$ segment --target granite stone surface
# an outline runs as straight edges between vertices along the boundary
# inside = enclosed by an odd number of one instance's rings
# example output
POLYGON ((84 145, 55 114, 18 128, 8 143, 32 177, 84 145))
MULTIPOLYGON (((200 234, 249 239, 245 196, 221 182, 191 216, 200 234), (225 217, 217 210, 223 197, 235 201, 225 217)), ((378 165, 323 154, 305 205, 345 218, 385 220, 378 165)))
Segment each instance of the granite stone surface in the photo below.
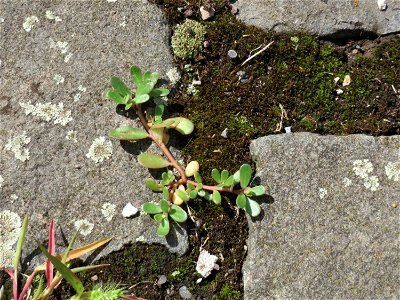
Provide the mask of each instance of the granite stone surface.
POLYGON ((256 164, 259 181, 266 186, 269 197, 261 199, 263 212, 261 216, 249 221, 248 255, 243 267, 245 299, 399 299, 400 287, 398 283, 400 268, 400 217, 399 213, 400 191, 400 136, 374 137, 362 135, 338 136, 322 136, 306 133, 295 133, 262 137, 251 142, 251 152, 256 164))

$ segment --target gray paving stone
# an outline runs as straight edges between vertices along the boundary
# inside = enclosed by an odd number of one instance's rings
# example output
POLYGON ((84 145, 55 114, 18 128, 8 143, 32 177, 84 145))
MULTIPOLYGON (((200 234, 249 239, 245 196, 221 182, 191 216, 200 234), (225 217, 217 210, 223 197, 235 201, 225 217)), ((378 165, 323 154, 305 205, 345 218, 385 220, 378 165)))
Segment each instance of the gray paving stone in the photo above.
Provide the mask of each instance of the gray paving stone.
POLYGON ((399 206, 400 198, 400 136, 382 137, 377 138, 361 135, 339 136, 322 136, 306 133, 294 133, 259 138, 251 143, 251 152, 257 166, 257 171, 261 184, 265 185, 270 196, 262 205, 263 211, 262 216, 249 222, 248 255, 243 267, 245 299, 400 299, 400 289, 398 281, 400 273, 399 206))
MULTIPOLYGON (((16 213, 22 218, 26 214, 30 215, 30 223, 24 255, 29 255, 36 245, 34 238, 45 242, 48 225, 52 217, 56 220, 58 238, 61 243, 61 230, 68 239, 72 237, 76 220, 85 220, 94 228, 80 239, 78 244, 88 243, 108 235, 115 239, 101 252, 100 256, 120 248, 123 244, 137 241, 156 242, 168 246, 171 251, 181 255, 189 248, 185 228, 177 228, 167 240, 156 236, 156 224, 145 214, 129 219, 122 217, 122 209, 129 202, 139 208, 141 204, 157 197, 144 186, 144 179, 152 176, 147 170, 138 165, 136 155, 150 146, 145 142, 129 147, 106 137, 107 131, 130 120, 116 113, 116 105, 110 101, 102 99, 101 93, 108 87, 112 75, 120 76, 129 82, 129 69, 132 64, 159 72, 163 78, 172 65, 172 59, 168 45, 169 29, 162 11, 154 5, 141 1, 77 1, 0 1, 0 167, 0 213, 6 210, 16 213), (105 144, 112 144, 112 155, 98 163, 87 157, 93 140, 105 136, 105 144), (21 148, 11 147, 10 140, 25 134, 21 148), (76 136, 76 140, 65 138, 71 130, 76 136), (36 106, 37 115, 25 115, 36 106)), ((1 252, 5 255, 4 246, 1 252)))
POLYGON ((322 36, 339 37, 360 37, 362 34, 371 33, 378 35, 400 32, 400 1, 396 0, 387 0, 387 10, 380 10, 376 0, 306 0, 238 0, 235 4, 239 9, 239 19, 250 25, 279 32, 293 32, 302 31, 322 36))

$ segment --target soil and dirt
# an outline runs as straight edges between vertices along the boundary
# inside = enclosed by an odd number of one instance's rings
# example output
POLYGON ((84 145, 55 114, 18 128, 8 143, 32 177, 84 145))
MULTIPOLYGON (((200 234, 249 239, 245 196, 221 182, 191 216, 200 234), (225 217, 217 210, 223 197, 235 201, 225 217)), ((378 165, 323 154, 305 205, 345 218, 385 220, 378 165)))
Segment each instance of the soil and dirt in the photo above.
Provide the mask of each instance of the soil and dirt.
MULTIPOLYGON (((184 20, 187 15, 207 26, 208 32, 206 37, 208 44, 192 61, 175 61, 183 78, 171 94, 168 110, 171 115, 187 116, 195 123, 195 132, 186 139, 180 140, 179 145, 187 162, 194 159, 199 161, 202 175, 207 182, 212 183, 210 174, 212 168, 226 169, 233 173, 244 163, 251 163, 249 148, 250 140, 264 135, 282 133, 285 127, 291 127, 292 132, 305 131, 317 133, 340 135, 362 133, 376 136, 400 134, 400 91, 396 92, 400 87, 400 36, 372 37, 365 36, 358 40, 325 41, 306 34, 280 35, 244 25, 236 19, 226 1, 213 1, 217 13, 212 20, 202 21, 198 13, 199 1, 158 0, 153 1, 163 8, 170 22, 171 28, 184 20), (271 41, 271 47, 241 67, 244 60, 271 41), (187 95, 187 87, 194 80, 201 80, 197 95, 187 95), (230 49, 237 51, 238 57, 232 59, 226 54, 230 49), (350 75, 351 83, 347 86, 342 85, 345 75, 350 75), (220 135, 227 128, 226 138, 220 135), (339 77, 337 84, 334 77, 339 77), (190 64, 190 69, 184 66, 190 64)), ((149 299, 179 299, 178 292, 180 286, 186 285, 195 299, 243 299, 243 291, 241 267, 246 255, 247 221, 243 211, 237 211, 233 205, 234 199, 225 196, 222 206, 217 206, 200 199, 191 202, 192 212, 195 222, 187 221, 190 238, 190 251, 186 256, 177 258, 161 246, 141 244, 131 245, 102 259, 97 263, 110 263, 110 268, 85 274, 85 281, 88 286, 95 283, 91 278, 96 274, 98 282, 116 282, 130 289, 134 295, 149 299), (196 280, 201 276, 194 271, 201 246, 219 257, 220 270, 197 285, 196 280), (168 282, 160 286, 156 283, 161 275, 167 276, 168 282)), ((54 299, 64 299, 71 290, 66 284, 55 294, 54 299)))

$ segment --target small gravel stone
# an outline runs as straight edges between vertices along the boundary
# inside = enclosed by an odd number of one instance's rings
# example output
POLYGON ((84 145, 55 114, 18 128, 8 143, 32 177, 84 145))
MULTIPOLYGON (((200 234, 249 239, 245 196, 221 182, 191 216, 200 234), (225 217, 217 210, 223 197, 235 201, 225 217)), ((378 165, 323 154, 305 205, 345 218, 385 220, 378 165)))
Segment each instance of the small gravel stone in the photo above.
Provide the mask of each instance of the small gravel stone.
POLYGON ((238 55, 236 51, 232 49, 228 51, 228 57, 230 57, 232 59, 236 58, 238 55))
POLYGON ((191 299, 192 297, 192 295, 186 286, 183 286, 179 288, 179 292, 180 296, 184 299, 191 299))
POLYGON ((161 286, 167 282, 167 277, 165 275, 161 275, 158 280, 157 283, 158 286, 161 286))
POLYGON ((130 203, 128 203, 123 209, 122 214, 125 218, 129 218, 137 214, 139 210, 130 203))

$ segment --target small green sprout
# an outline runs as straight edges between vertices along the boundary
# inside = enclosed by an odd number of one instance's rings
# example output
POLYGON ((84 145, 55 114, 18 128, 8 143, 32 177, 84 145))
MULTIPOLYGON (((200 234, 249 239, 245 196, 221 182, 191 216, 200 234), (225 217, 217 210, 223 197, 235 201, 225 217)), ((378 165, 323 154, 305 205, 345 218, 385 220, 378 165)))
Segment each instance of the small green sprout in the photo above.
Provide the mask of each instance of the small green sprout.
POLYGON ((255 217, 259 215, 261 211, 259 204, 251 198, 265 194, 265 188, 261 186, 250 187, 252 172, 251 165, 243 164, 237 172, 231 174, 226 170, 213 169, 211 174, 217 185, 212 186, 204 185, 198 171, 200 167, 197 161, 191 161, 185 168, 179 164, 166 145, 169 137, 168 131, 173 129, 184 135, 192 133, 194 129, 193 123, 188 118, 178 117, 163 119, 165 103, 159 99, 169 94, 169 90, 164 88, 154 88, 158 80, 158 75, 149 71, 144 73, 136 66, 131 67, 132 82, 137 86, 134 94, 118 77, 112 77, 111 81, 112 89, 105 90, 105 97, 125 106, 125 109, 134 109, 144 129, 127 126, 114 129, 109 132, 109 136, 121 140, 132 141, 149 138, 155 143, 162 152, 163 156, 147 153, 138 154, 138 162, 143 166, 150 169, 168 169, 162 173, 160 182, 153 179, 146 179, 145 184, 152 192, 162 193, 163 197, 158 203, 143 203, 143 210, 153 216, 154 220, 159 224, 157 232, 159 236, 166 236, 170 230, 170 221, 181 223, 187 221, 187 212, 180 206, 189 203, 191 199, 200 197, 219 205, 222 200, 221 193, 231 193, 237 195, 236 203, 238 207, 243 208, 250 216, 255 217), (152 100, 155 109, 143 112, 142 104, 152 100))

